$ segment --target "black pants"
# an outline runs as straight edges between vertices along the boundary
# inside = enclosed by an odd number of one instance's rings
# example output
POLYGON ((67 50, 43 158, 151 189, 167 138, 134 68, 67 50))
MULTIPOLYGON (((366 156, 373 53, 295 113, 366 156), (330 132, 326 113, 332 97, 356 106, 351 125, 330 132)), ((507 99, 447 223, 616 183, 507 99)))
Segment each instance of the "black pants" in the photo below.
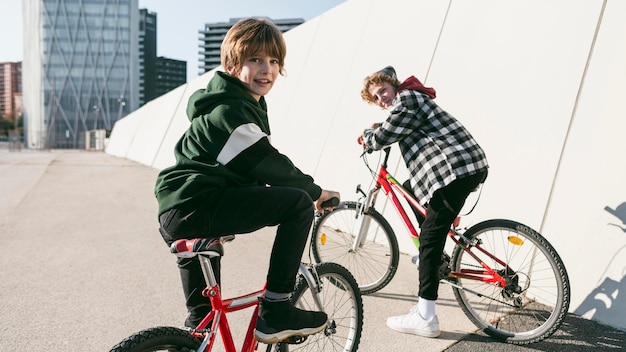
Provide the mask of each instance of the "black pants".
MULTIPOLYGON (((226 235, 249 233, 268 226, 277 226, 277 231, 271 253, 267 278, 267 289, 279 293, 288 293, 293 290, 298 269, 314 216, 314 204, 309 195, 300 189, 285 187, 259 187, 226 188, 212 193, 200 207, 190 210, 173 209, 162 214, 159 218, 161 234, 168 245, 177 239, 203 238, 214 238, 226 235)), ((190 311, 200 306, 208 306, 208 300, 200 294, 206 286, 198 258, 178 258, 178 264, 187 306, 190 311)), ((213 260, 214 270, 219 283, 219 260, 213 260)), ((255 258, 241 258, 241 260, 250 260, 255 258)))
POLYGON ((419 256, 419 296, 431 300, 438 299, 439 277, 439 269, 448 231, 464 205, 466 199, 474 189, 487 178, 487 170, 470 176, 458 179, 446 186, 436 191, 428 204, 426 217, 421 224, 419 256))

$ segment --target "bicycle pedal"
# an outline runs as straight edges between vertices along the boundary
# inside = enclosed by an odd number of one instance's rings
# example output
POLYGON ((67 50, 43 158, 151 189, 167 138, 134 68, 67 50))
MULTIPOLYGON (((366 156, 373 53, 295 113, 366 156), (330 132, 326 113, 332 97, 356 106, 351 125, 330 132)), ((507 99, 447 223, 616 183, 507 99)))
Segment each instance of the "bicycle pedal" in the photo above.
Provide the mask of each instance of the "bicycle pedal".
POLYGON ((413 263, 418 269, 419 271, 419 255, 416 255, 411 258, 412 265, 413 263))
POLYGON ((283 343, 292 344, 301 344, 306 341, 308 336, 292 336, 283 341, 283 343))
POLYGON ((186 330, 193 334, 203 334, 210 333, 213 331, 210 329, 199 329, 187 327, 185 327, 185 331, 186 330))

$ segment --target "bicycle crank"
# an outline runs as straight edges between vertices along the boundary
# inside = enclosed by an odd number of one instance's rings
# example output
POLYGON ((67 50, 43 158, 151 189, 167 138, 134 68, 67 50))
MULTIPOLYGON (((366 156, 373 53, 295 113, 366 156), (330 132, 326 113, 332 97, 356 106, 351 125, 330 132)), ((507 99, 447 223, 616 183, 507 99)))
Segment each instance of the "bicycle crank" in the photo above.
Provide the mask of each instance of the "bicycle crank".
POLYGON ((300 344, 304 343, 307 340, 308 336, 292 336, 288 338, 279 343, 281 344, 300 344))

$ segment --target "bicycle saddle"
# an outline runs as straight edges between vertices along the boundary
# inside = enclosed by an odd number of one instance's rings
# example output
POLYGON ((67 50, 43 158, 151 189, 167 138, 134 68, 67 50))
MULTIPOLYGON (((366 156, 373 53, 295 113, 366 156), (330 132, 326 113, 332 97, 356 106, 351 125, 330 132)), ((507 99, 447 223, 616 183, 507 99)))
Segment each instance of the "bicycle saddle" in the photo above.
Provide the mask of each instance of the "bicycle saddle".
POLYGON ((234 240, 234 235, 217 238, 206 238, 184 239, 177 240, 171 244, 170 251, 178 257, 189 258, 199 255, 205 255, 209 257, 218 257, 224 255, 224 250, 223 243, 224 243, 234 240))

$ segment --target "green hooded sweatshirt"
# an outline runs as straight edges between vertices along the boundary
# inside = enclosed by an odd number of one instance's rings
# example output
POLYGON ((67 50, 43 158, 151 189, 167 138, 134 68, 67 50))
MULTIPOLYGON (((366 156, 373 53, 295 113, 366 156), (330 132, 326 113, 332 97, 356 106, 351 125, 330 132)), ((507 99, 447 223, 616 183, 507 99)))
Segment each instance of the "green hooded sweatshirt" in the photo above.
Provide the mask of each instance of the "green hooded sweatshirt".
POLYGON ((226 187, 241 187, 257 185, 286 186, 305 190, 315 201, 321 194, 321 188, 315 184, 312 177, 303 173, 284 155, 278 152, 270 143, 270 129, 264 96, 257 102, 239 80, 223 72, 216 72, 205 89, 198 90, 188 99, 187 114, 192 124, 176 144, 174 152, 176 161, 173 166, 163 169, 158 175, 155 188, 155 193, 159 206, 159 215, 172 208, 190 209, 205 201, 207 193, 226 187))

